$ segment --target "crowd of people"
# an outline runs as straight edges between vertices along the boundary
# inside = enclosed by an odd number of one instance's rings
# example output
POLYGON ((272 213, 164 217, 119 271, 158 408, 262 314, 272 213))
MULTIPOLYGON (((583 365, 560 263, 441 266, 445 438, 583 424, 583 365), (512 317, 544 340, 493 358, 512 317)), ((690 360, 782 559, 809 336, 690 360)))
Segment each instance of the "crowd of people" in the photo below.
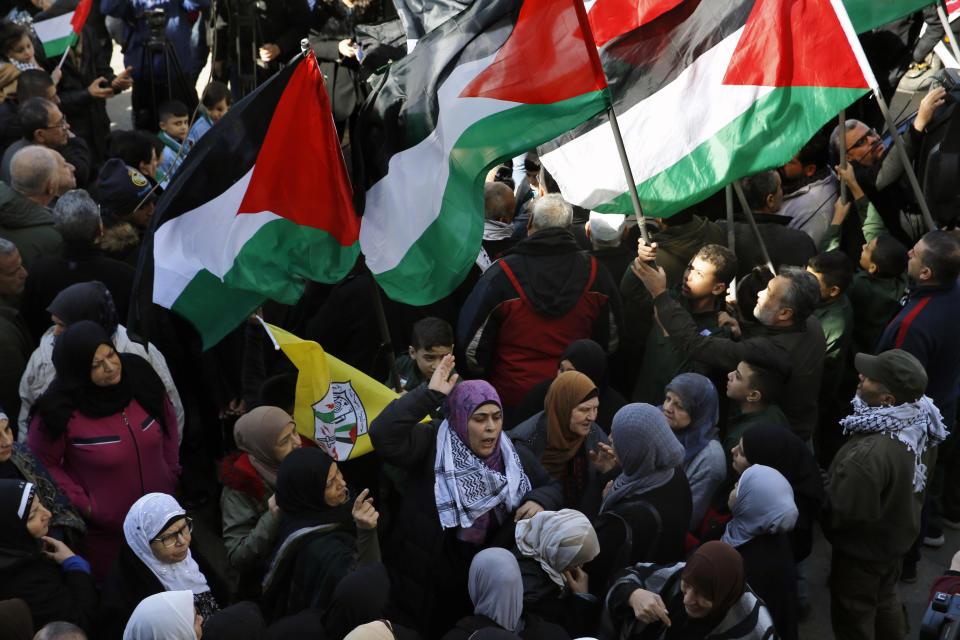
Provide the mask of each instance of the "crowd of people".
MULTIPOLYGON (((211 8, 206 1, 101 0, 64 59, 49 58, 31 26, 75 9, 76 0, 32 0, 10 11, 0 30, 0 638, 208 639, 212 638, 459 639, 665 638, 794 639, 810 608, 806 566, 819 528, 830 544, 830 621, 838 639, 904 638, 908 627, 897 583, 916 581, 921 548, 944 545, 944 527, 960 530, 960 448, 955 431, 960 385, 960 231, 926 228, 899 152, 870 118, 828 124, 785 165, 740 180, 749 210, 729 218, 717 197, 661 220, 592 212, 569 205, 534 150, 490 171, 483 188, 485 228, 474 268, 452 295, 423 308, 384 299, 387 336, 370 295, 380 295, 362 264, 336 285, 311 283, 297 306, 268 303, 256 314, 308 340, 400 392, 368 425, 373 453, 337 461, 307 438, 314 425, 296 424, 297 372, 253 319, 205 352, 195 331, 175 314, 158 310, 157 330, 147 343, 125 327, 143 236, 160 195, 198 140, 228 112, 232 103, 310 42, 321 66, 343 143, 372 71, 358 35, 396 15, 390 1, 284 0, 249 7, 257 28, 248 33, 242 3, 211 8), (132 89, 132 129, 110 126, 105 101, 132 89), (194 87, 209 55, 214 77, 198 97, 194 87), (108 68, 115 40, 124 47, 124 69, 108 68)), ((953 114, 943 87, 925 92, 898 143, 912 159, 953 114)), ((960 593, 960 558, 932 588, 960 593)), ((925 72, 911 41, 902 71, 925 72)))

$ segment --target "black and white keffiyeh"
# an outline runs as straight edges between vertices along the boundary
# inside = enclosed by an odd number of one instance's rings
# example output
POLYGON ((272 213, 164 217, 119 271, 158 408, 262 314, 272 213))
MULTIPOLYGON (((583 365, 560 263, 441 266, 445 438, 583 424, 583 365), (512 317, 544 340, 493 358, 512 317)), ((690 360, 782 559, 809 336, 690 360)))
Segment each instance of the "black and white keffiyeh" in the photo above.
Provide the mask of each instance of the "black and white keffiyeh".
POLYGON ((883 433, 902 442, 915 456, 915 470, 913 483, 914 493, 924 490, 927 473, 926 465, 922 461, 922 455, 929 448, 943 441, 949 434, 943 423, 941 413, 930 398, 925 395, 916 401, 893 406, 879 407, 868 406, 857 394, 852 401, 854 413, 840 421, 844 435, 855 433, 883 433))
POLYGON ((435 498, 441 524, 444 529, 459 527, 469 529, 478 518, 494 509, 500 509, 509 512, 518 506, 523 496, 531 490, 531 484, 523 469, 520 459, 508 437, 501 432, 499 445, 503 456, 505 474, 494 470, 485 465, 455 433, 445 419, 437 431, 437 450, 434 468, 435 474, 435 498))

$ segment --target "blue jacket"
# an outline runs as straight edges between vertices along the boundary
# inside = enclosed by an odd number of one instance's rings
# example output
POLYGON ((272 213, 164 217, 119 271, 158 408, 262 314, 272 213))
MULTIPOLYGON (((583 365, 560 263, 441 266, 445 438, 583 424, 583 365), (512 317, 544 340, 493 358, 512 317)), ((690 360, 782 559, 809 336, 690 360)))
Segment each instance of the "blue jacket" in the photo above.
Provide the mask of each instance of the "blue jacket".
POLYGON ((941 411, 945 424, 952 428, 955 423, 957 395, 960 390, 960 334, 957 330, 957 320, 960 316, 960 286, 955 282, 947 285, 917 286, 910 290, 908 302, 886 328, 877 346, 876 354, 894 348, 901 348, 916 356, 925 368, 928 376, 927 394, 941 411))
MULTIPOLYGON (((101 0, 100 7, 103 14, 123 19, 123 42, 125 46, 124 65, 133 67, 132 74, 135 81, 149 81, 149 70, 145 65, 147 52, 145 44, 149 35, 149 29, 144 19, 136 19, 147 9, 162 9, 167 19, 165 33, 171 42, 179 60, 182 73, 194 77, 204 65, 191 41, 191 32, 195 21, 188 18, 187 14, 209 6, 211 0, 101 0)), ((153 62, 156 84, 166 84, 166 70, 162 55, 156 55, 153 62)))

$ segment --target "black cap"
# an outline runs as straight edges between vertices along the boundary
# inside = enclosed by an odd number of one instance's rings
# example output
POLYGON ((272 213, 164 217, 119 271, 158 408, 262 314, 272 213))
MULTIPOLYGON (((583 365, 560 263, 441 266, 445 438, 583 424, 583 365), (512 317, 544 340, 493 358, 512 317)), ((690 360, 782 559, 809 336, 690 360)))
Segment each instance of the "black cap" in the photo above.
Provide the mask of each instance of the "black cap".
POLYGON ((901 349, 892 349, 877 355, 872 355, 864 353, 857 353, 855 357, 855 366, 858 372, 864 376, 880 383, 887 387, 899 403, 916 401, 924 394, 928 381, 928 376, 923 366, 917 358, 910 353, 901 349))
POLYGON ((103 166, 98 176, 92 195, 100 204, 104 212, 120 217, 125 217, 132 213, 152 188, 150 181, 139 171, 128 166, 120 158, 110 158, 103 166))

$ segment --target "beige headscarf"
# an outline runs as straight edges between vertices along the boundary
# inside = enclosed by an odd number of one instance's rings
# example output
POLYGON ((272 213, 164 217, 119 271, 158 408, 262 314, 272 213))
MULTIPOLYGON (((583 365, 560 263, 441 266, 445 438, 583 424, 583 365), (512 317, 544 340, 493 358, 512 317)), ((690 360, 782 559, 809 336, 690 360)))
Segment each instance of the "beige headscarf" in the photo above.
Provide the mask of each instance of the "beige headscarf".
POLYGON ((234 427, 234 437, 238 448, 248 454, 251 464, 261 477, 271 488, 275 486, 279 462, 273 457, 273 449, 284 428, 295 420, 281 408, 270 406, 259 406, 238 419, 234 427))
POLYGON ((577 371, 568 371, 559 375, 551 384, 545 398, 544 405, 547 421, 547 433, 546 446, 542 461, 543 466, 552 477, 562 480, 566 475, 566 464, 575 455, 586 437, 573 433, 570 428, 571 412, 590 395, 597 392, 597 387, 589 377, 577 371))
POLYGON ((394 640, 395 636, 385 621, 379 620, 358 626, 344 637, 344 640, 394 640))
POLYGON ((562 572, 581 566, 596 557, 599 552, 599 544, 595 530, 587 517, 579 511, 568 509, 557 511, 542 511, 531 518, 519 521, 516 525, 515 538, 519 550, 525 557, 529 557, 537 561, 553 582, 560 586, 565 584, 562 572))

